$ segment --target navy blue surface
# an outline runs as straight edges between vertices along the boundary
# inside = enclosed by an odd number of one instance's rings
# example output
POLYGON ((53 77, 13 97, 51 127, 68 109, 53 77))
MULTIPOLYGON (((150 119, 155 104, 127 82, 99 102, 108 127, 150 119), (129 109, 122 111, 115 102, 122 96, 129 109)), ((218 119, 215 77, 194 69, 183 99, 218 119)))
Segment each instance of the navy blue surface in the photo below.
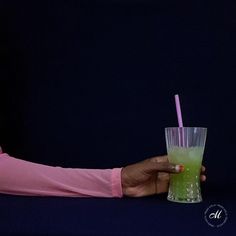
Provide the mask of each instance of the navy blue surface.
POLYGON ((235 201, 235 195, 227 196, 223 193, 217 196, 207 195, 202 203, 194 204, 180 204, 167 201, 165 194, 159 196, 136 199, 131 198, 117 199, 91 199, 50 197, 19 197, 7 195, 0 195, 0 205, 1 209, 0 216, 0 231, 1 235, 28 235, 69 235, 95 235, 99 236, 108 235, 138 235, 142 236, 171 235, 181 235, 185 236, 192 235, 196 236, 203 235, 235 235, 236 210, 235 201), (204 218, 204 213, 211 204, 222 204, 227 211, 228 219, 225 224, 218 228, 214 228, 208 225, 204 218))
POLYGON ((225 235, 229 235, 235 221, 235 193, 236 176, 235 172, 236 160, 234 155, 235 137, 235 116, 236 98, 234 82, 236 76, 235 69, 236 47, 235 3, 228 1, 220 3, 213 1, 189 1, 185 3, 165 1, 120 0, 108 1, 90 1, 64 0, 52 1, 9 0, 0 2, 0 111, 0 144, 6 152, 15 157, 44 164, 69 167, 105 168, 124 166, 152 156, 166 154, 164 128, 168 126, 177 126, 177 121, 173 95, 179 92, 185 126, 201 126, 209 128, 203 164, 207 167, 207 182, 203 188, 205 195, 205 203, 194 205, 174 205, 161 198, 127 199, 76 199, 40 198, 1 196, 0 222, 2 231, 33 234, 54 233, 58 235, 74 234, 93 235, 125 235, 158 235, 158 229, 163 235, 178 232, 189 234, 216 235, 225 231, 225 235), (210 204, 221 203, 229 212, 229 223, 215 232, 203 221, 203 211, 210 204))

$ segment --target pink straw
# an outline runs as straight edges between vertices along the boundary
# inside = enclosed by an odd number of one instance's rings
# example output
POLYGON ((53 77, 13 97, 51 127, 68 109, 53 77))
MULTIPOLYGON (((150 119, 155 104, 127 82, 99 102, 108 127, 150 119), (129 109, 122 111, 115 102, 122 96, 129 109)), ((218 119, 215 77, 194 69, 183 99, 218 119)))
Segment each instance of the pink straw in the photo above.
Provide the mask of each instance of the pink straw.
POLYGON ((183 127, 182 115, 181 110, 179 98, 179 96, 177 93, 175 96, 175 101, 177 114, 179 127, 183 127))

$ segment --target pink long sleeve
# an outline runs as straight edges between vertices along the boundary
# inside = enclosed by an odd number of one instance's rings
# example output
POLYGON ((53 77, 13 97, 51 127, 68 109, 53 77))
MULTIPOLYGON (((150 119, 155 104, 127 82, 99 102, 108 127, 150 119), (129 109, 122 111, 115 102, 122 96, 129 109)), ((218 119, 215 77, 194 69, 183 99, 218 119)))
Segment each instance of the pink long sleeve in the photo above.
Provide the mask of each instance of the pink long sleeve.
POLYGON ((68 168, 49 166, 35 163, 19 159, 12 157, 6 153, 0 153, 0 193, 16 195, 41 196, 54 196, 77 197, 117 197, 121 198, 123 196, 121 182, 121 168, 107 169, 88 169, 68 168))

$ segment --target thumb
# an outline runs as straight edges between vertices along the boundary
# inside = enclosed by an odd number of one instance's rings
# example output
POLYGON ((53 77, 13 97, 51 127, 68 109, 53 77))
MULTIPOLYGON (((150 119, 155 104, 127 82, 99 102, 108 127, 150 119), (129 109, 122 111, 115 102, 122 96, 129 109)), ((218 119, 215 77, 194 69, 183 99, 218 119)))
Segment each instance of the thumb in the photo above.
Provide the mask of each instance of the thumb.
POLYGON ((161 162, 163 163, 159 162, 160 163, 156 162, 151 162, 146 166, 146 170, 145 171, 149 173, 158 171, 162 172, 173 173, 179 173, 184 171, 184 166, 180 164, 174 164, 167 162, 161 162))

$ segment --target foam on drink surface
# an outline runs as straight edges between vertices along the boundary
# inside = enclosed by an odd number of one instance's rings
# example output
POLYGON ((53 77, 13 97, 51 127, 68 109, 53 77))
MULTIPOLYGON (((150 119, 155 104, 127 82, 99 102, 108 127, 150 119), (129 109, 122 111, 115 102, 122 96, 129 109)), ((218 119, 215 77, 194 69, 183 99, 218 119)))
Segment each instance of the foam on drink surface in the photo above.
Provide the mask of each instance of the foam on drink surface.
POLYGON ((198 163, 202 161, 203 154, 203 150, 204 151, 202 147, 186 147, 188 148, 182 147, 172 147, 168 149, 169 162, 170 161, 175 164, 189 164, 198 163))

